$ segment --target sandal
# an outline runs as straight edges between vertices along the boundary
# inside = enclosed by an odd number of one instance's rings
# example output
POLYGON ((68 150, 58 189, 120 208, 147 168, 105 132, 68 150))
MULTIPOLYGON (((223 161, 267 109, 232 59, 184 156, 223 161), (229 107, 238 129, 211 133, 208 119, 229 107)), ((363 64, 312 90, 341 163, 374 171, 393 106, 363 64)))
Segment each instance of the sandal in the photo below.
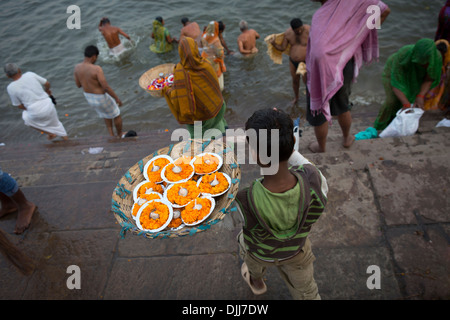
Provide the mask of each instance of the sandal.
POLYGON ((241 270, 241 274, 246 283, 247 283, 252 291, 255 295, 259 295, 263 294, 267 291, 267 287, 263 280, 264 286, 262 289, 258 289, 254 287, 251 283, 250 278, 250 274, 247 266, 245 262, 242 265, 241 270))

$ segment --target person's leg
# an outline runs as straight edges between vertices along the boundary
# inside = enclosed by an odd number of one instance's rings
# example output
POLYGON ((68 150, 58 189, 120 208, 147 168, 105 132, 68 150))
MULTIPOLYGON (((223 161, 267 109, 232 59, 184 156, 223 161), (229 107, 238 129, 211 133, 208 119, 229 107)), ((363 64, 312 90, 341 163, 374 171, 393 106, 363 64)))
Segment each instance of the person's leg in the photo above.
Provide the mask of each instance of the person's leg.
POLYGON ((284 264, 277 266, 281 276, 288 287, 289 290, 293 299, 298 300, 320 300, 321 298, 318 292, 318 287, 314 277, 314 273, 313 262, 315 258, 311 250, 311 244, 308 238, 304 246, 299 254, 284 264))
POLYGON ((57 135, 43 130, 38 128, 36 128, 32 126, 29 127, 40 132, 48 135, 47 139, 50 140, 51 140, 57 137, 57 135))
POLYGON ((15 202, 9 197, 4 194, 5 193, 0 192, 0 199, 1 205, 0 214, 0 218, 6 215, 17 211, 19 209, 18 208, 15 202))
POLYGON ((263 279, 266 269, 266 267, 262 265, 253 259, 246 250, 243 238, 243 233, 241 232, 238 236, 239 249, 239 253, 241 258, 247 266, 250 274, 250 282, 252 286, 258 290, 262 290, 266 286, 263 279))
POLYGON ((292 86, 294 93, 294 99, 292 102, 293 105, 297 103, 299 99, 300 78, 300 75, 296 74, 296 71, 297 69, 293 62, 290 60, 289 64, 290 68, 290 71, 292 79, 292 86))
POLYGON ((355 140, 354 136, 350 134, 350 130, 352 122, 352 118, 351 113, 352 112, 348 111, 339 115, 338 116, 338 122, 341 128, 341 129, 343 136, 343 146, 347 148, 348 148, 352 145, 355 140))
POLYGON ((328 126, 329 126, 327 121, 325 121, 322 125, 318 126, 314 126, 314 130, 316 138, 316 141, 310 144, 309 147, 310 151, 314 152, 315 153, 322 153, 326 151, 326 146, 328 131, 328 126))
POLYGON ((328 122, 323 114, 313 114, 310 109, 310 95, 307 89, 307 98, 306 117, 309 124, 314 127, 315 137, 316 135, 316 141, 310 144, 309 147, 310 151, 317 153, 321 153, 325 152, 326 148, 326 144, 328 131, 328 122))
POLYGON ((376 119, 373 126, 377 130, 381 131, 385 129, 395 117, 397 112, 402 106, 400 101, 395 94, 392 89, 390 82, 390 78, 383 77, 383 83, 385 91, 385 100, 379 111, 376 119))
MULTIPOLYGON (((33 214, 37 208, 35 204, 27 200, 25 196, 19 187, 15 179, 14 179, 8 174, 4 172, 1 172, 0 177, 0 198, 2 202, 2 212, 3 210, 3 205, 7 206, 7 210, 11 210, 11 205, 14 203, 18 211, 18 215, 15 230, 14 232, 17 234, 21 234, 29 227, 33 214), (6 200, 5 196, 10 198, 10 200, 6 200)), ((4 212, 5 215, 7 211, 4 212)))
POLYGON ((122 130, 122 120, 121 115, 120 115, 115 118, 114 119, 114 126, 115 126, 118 137, 121 138, 123 133, 122 130))
POLYGON ((351 92, 351 87, 354 75, 354 59, 351 59, 346 65, 343 70, 343 85, 333 97, 330 101, 330 111, 333 116, 337 116, 338 120, 342 133, 343 137, 343 141, 342 143, 344 147, 348 148, 352 145, 355 140, 354 136, 350 134, 350 131, 352 123, 352 118, 350 110, 351 108, 350 98, 351 92))
POLYGON ((20 234, 24 232, 29 226, 31 222, 32 217, 37 208, 35 204, 27 200, 27 199, 20 189, 11 197, 17 205, 19 210, 15 230, 15 234, 20 234))
POLYGON ((107 128, 108 132, 111 135, 109 136, 114 136, 113 127, 113 121, 112 119, 108 119, 104 118, 105 124, 107 128))

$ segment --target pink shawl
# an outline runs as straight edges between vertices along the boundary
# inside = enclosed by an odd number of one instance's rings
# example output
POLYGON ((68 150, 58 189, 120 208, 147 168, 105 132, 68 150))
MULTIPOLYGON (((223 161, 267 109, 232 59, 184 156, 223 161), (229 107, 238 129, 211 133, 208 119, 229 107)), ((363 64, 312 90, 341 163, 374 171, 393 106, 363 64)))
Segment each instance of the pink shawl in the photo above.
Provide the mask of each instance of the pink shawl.
POLYGON ((355 62, 354 80, 355 82, 363 63, 369 63, 379 57, 377 29, 368 29, 367 22, 373 14, 370 10, 367 14, 368 7, 372 5, 378 5, 381 13, 388 7, 382 1, 378 0, 328 0, 313 16, 311 24, 306 61, 308 76, 307 84, 310 95, 310 109, 313 114, 323 113, 329 122, 331 118, 329 101, 343 85, 343 70, 348 61, 353 57, 355 62))

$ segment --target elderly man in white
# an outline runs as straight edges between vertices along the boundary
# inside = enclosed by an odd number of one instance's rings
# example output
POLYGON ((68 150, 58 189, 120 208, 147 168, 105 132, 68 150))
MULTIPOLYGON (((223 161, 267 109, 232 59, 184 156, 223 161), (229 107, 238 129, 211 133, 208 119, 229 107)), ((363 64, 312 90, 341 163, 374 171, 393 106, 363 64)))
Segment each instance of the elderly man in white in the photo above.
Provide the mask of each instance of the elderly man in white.
POLYGON ((13 63, 9 63, 4 66, 5 75, 13 81, 7 86, 7 91, 13 105, 23 110, 22 117, 24 121, 25 125, 44 133, 48 135, 49 140, 53 139, 59 136, 68 141, 66 130, 58 118, 56 110, 51 98, 50 83, 44 78, 32 72, 27 72, 23 74, 18 66, 13 63))

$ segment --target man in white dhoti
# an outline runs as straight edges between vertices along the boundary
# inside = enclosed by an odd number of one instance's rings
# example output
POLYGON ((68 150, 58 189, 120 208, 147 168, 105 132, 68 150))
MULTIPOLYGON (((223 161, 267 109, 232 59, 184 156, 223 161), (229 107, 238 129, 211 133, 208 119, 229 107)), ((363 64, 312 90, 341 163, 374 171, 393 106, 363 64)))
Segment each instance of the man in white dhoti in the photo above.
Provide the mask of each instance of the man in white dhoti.
POLYGON ((23 74, 19 67, 13 63, 9 63, 4 66, 4 70, 8 78, 13 80, 7 87, 7 91, 13 105, 23 110, 22 115, 25 125, 44 133, 48 135, 49 140, 53 139, 59 136, 68 141, 67 133, 63 125, 59 120, 55 107, 51 99, 50 83, 44 78, 32 72, 27 72, 23 74))
POLYGON ((86 47, 84 55, 85 57, 83 61, 75 66, 74 73, 75 82, 78 88, 83 88, 85 98, 90 106, 97 112, 98 116, 104 119, 107 128, 110 135, 114 137, 113 123, 117 133, 117 137, 121 138, 123 134, 122 131, 122 119, 119 108, 122 106, 122 102, 111 87, 110 87, 100 66, 95 65, 99 54, 99 51, 97 47, 93 45, 86 47))

